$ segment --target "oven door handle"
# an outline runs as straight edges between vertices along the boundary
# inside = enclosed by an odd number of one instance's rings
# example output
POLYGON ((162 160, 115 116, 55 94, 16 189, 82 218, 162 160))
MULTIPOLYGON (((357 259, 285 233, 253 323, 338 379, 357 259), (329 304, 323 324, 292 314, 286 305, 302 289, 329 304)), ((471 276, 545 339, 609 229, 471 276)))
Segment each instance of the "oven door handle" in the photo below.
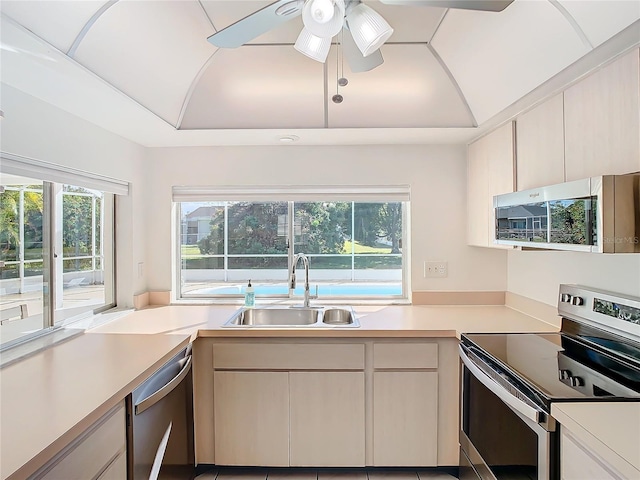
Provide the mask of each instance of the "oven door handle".
POLYGON ((480 369, 473 360, 468 357, 461 345, 459 345, 459 349, 460 357, 464 364, 470 371, 481 383, 498 397, 502 401, 516 412, 538 424, 545 418, 545 412, 534 408, 524 402, 511 394, 480 369))

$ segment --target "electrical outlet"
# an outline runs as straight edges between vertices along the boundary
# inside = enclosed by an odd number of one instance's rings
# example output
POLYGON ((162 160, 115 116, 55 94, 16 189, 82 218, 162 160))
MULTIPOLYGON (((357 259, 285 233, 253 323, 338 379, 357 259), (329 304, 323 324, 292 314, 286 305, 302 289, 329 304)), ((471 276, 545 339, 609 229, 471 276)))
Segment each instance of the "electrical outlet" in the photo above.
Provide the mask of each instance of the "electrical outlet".
POLYGON ((447 277, 448 273, 448 267, 446 261, 424 261, 424 278, 433 278, 437 277, 441 278, 443 277, 447 277))

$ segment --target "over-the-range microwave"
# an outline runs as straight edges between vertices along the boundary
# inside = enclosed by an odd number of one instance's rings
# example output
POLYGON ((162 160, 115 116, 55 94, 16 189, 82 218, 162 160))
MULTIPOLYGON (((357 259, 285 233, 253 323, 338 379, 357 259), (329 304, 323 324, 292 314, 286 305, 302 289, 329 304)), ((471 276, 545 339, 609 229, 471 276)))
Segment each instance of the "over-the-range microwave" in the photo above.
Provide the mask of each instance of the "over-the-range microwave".
POLYGON ((494 196, 495 220, 495 232, 494 243, 531 248, 582 251, 602 253, 640 253, 640 174, 606 175, 544 187, 494 196))

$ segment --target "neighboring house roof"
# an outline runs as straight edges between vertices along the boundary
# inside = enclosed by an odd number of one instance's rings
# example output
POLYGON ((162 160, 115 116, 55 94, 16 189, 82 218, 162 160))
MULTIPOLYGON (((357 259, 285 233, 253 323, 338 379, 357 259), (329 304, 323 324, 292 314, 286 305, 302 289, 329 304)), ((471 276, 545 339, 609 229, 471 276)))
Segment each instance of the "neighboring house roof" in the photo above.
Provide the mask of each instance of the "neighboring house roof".
POLYGON ((186 215, 187 220, 193 220, 199 218, 212 218, 216 214, 219 207, 211 206, 202 206, 193 211, 186 215))
POLYGON ((546 207, 542 207, 533 205, 524 205, 522 206, 517 206, 511 207, 504 209, 500 209, 499 212, 498 218, 502 219, 519 218, 542 217, 547 215, 547 211, 546 207))

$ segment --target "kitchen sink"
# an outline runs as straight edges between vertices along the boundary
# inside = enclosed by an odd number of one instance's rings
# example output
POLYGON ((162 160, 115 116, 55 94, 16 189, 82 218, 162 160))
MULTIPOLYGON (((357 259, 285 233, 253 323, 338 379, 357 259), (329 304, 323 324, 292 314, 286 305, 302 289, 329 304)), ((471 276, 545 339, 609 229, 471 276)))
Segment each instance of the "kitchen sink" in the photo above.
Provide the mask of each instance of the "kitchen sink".
POLYGON ((361 326, 352 307, 328 307, 266 306, 254 308, 242 308, 221 326, 226 327, 298 327, 311 328, 334 327, 347 327, 356 328, 361 326))

